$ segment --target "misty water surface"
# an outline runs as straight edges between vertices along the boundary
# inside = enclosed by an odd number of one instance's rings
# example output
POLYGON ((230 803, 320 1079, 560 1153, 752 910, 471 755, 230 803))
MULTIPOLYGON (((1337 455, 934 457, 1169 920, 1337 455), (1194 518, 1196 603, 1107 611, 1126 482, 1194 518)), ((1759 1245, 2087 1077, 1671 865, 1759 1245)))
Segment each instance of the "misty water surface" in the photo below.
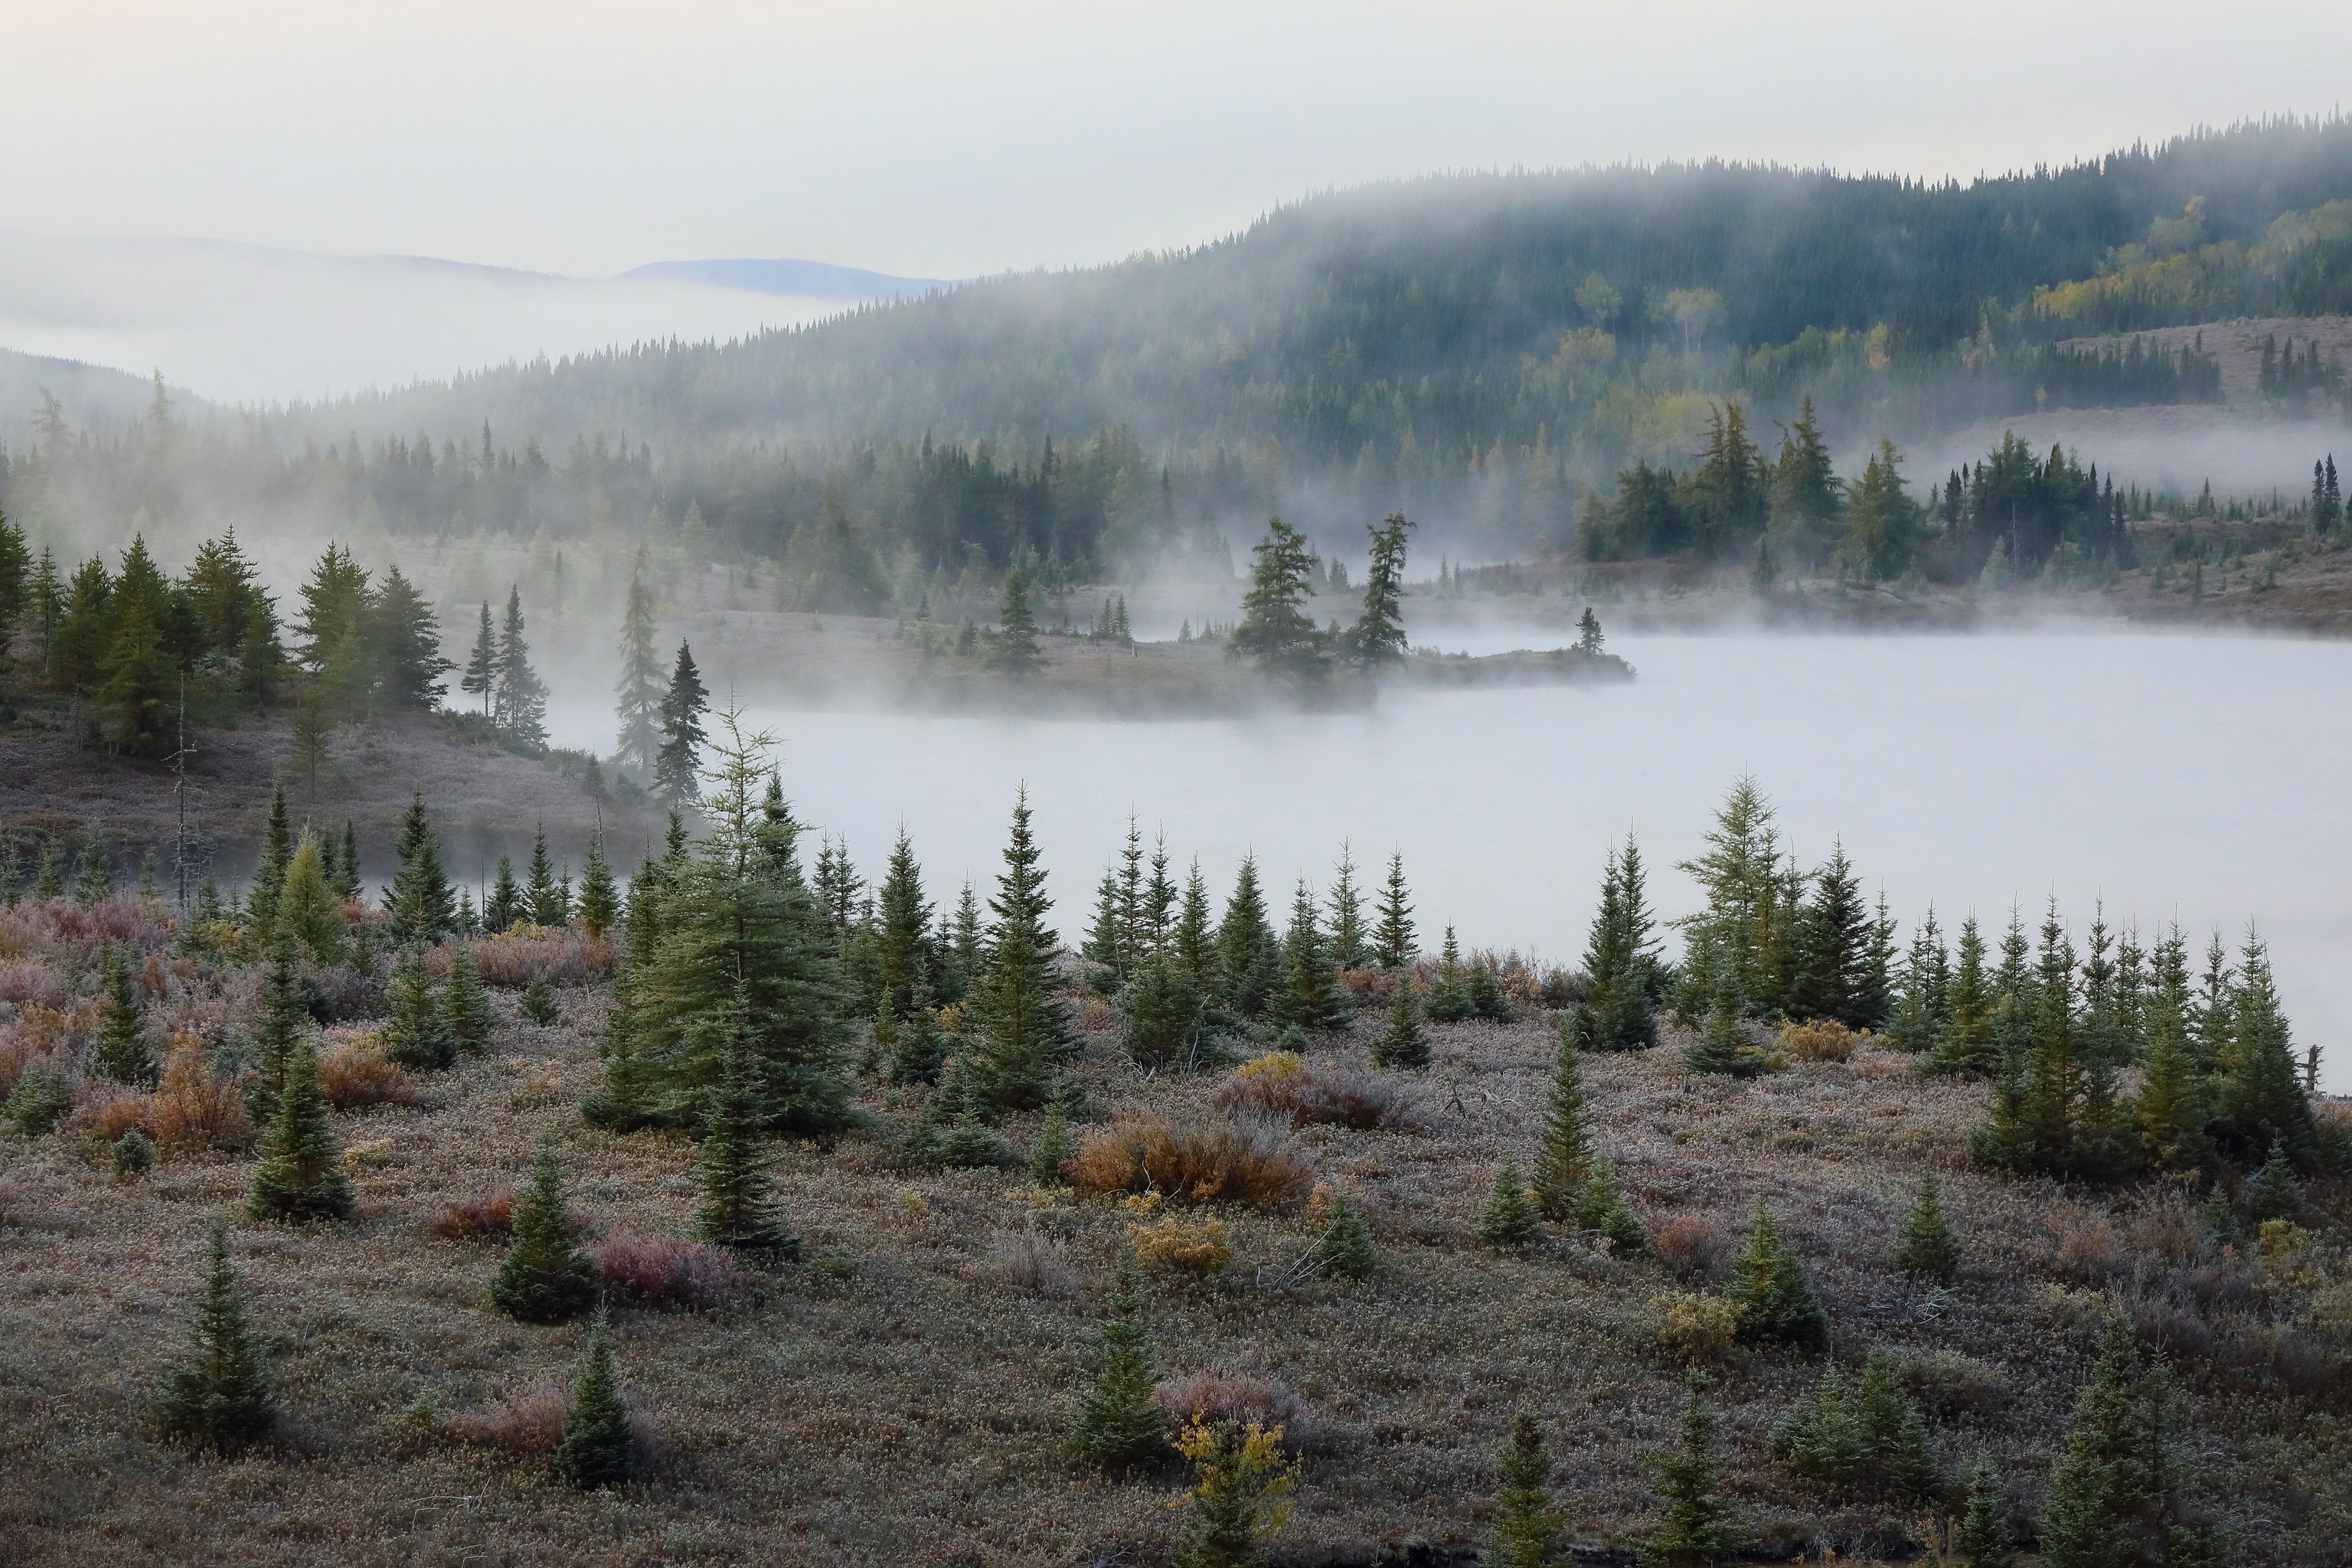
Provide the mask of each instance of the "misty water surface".
MULTIPOLYGON (((1390 696, 1373 715, 1144 723, 993 720, 761 710, 756 720, 779 734, 787 791, 819 831, 845 835, 862 868, 876 875, 901 822, 912 835, 933 897, 945 903, 961 879, 993 878, 1014 787, 1026 781, 1066 938, 1082 933, 1096 882, 1133 808, 1148 836, 1163 830, 1179 868, 1198 855, 1221 900, 1241 853, 1254 848, 1280 906, 1301 874, 1322 885, 1348 839, 1369 883, 1392 847, 1403 851, 1427 946, 1450 920, 1466 942, 1574 960, 1611 840, 1639 832, 1662 915, 1687 912, 1696 890, 1671 863, 1693 853, 1727 783, 1751 770, 1775 800, 1787 841, 1808 867, 1827 855, 1834 836, 1907 927, 1932 899, 1948 931, 1968 910, 1998 926, 2017 901, 2034 918, 2053 893, 2078 929, 2103 898, 2110 921, 2239 936, 2253 920, 2270 943, 2298 1038, 2329 1047, 2331 1087, 2352 1090, 2352 644, 2298 640, 2089 634, 1970 638, 1717 637, 1612 640, 1641 673, 1633 687, 1390 696)), ((568 741, 609 748, 610 723, 584 702, 557 715, 568 741)), ((1526 639, 1443 634, 1443 647, 1507 647, 1526 639)))

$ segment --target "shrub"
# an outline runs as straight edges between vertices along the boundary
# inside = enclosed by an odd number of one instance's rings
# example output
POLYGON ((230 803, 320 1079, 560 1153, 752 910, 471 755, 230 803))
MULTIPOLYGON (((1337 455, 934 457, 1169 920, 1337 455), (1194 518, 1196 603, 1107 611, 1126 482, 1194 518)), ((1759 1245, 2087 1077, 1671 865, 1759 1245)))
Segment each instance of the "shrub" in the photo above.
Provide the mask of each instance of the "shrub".
POLYGON ((1778 1049, 1783 1056, 1799 1060, 1843 1063, 1851 1059, 1858 1050, 1865 1048, 1874 1041, 1870 1030, 1854 1031, 1834 1019, 1819 1018, 1784 1025, 1779 1032, 1778 1049))
POLYGON ((561 984, 588 984, 609 976, 618 968, 619 952, 610 942, 590 938, 575 931, 525 929, 476 940, 467 948, 484 984, 502 989, 521 990, 536 979, 561 984))
POLYGON ((610 1295, 634 1304, 664 1309, 693 1309, 710 1305, 725 1298, 736 1285, 736 1266, 727 1254, 705 1243, 620 1232, 601 1238, 587 1249, 597 1280, 610 1295))
POLYGON ((118 1177, 130 1178, 145 1175, 152 1168, 154 1158, 154 1147, 144 1133, 134 1128, 125 1132, 110 1146, 110 1159, 112 1169, 118 1177))
POLYGON ((2112 1219, 2103 1212, 2072 1205, 2054 1205, 2051 1215, 2051 1242, 2043 1261, 2050 1273, 2078 1285, 2105 1280, 2122 1267, 2124 1258, 2112 1219))
POLYGON ((1675 1360, 1690 1365, 1712 1364, 1727 1356, 1736 1340, 1742 1312, 1737 1304, 1718 1296, 1687 1293, 1652 1301, 1658 1319, 1654 1339, 1660 1351, 1675 1360))
POLYGON ((1212 1370, 1160 1382, 1151 1392, 1150 1404, 1167 1421, 1171 1430, 1181 1432, 1194 1426, 1223 1421, 1290 1432, 1295 1445, 1309 1412, 1304 1399, 1282 1384, 1241 1373, 1212 1370))
POLYGON ((1076 1287, 1079 1276, 1068 1260, 1066 1248, 1061 1241, 1034 1228, 998 1232, 989 1245, 986 1257, 970 1271, 974 1278, 1013 1289, 1053 1297, 1069 1295, 1076 1287))
POLYGON ((450 1416, 443 1426, 456 1440, 472 1446, 494 1448, 519 1458, 543 1458, 552 1454, 561 1444, 571 1401, 564 1390, 553 1384, 540 1384, 509 1400, 495 1402, 478 1410, 450 1416))
POLYGON ((1255 1116, 1209 1117, 1178 1121, 1151 1112, 1120 1119, 1088 1137, 1077 1155, 1063 1167, 1074 1187, 1091 1192, 1160 1192, 1172 1200, 1197 1202, 1221 1201, 1266 1206, 1288 1205, 1303 1198, 1313 1184, 1313 1170, 1280 1123, 1255 1116))
POLYGON ((1937 1349, 1892 1357, 1891 1365, 1906 1391, 1926 1411, 1945 1418, 1988 1415, 2003 1408, 2012 1394, 2000 1370, 1957 1351, 1937 1349))
POLYGON ((1138 1262, 1148 1268, 1161 1268, 1203 1279, 1222 1272, 1233 1262, 1234 1251, 1223 1222, 1212 1218, 1203 1222, 1185 1221, 1170 1215, 1154 1224, 1129 1225, 1127 1233, 1138 1262))
POLYGON ((320 1089, 332 1107, 339 1111, 351 1111, 383 1105, 415 1104, 421 1096, 409 1074, 384 1056, 382 1047, 372 1038, 337 1042, 330 1046, 319 1061, 320 1089))
POLYGON ((1703 1215, 1685 1211, 1671 1215, 1654 1226, 1649 1235, 1650 1250, 1669 1271, 1685 1279, 1710 1277, 1720 1263, 1728 1243, 1719 1228, 1703 1215))
POLYGON ((513 1206, 512 1197, 505 1194, 479 1194, 447 1205, 426 1225, 432 1235, 450 1240, 505 1240, 511 1236, 513 1206))
POLYGON ((180 1037, 167 1056, 159 1087, 152 1099, 151 1131, 159 1146, 170 1150, 203 1147, 238 1148, 250 1143, 255 1131, 245 1106, 227 1078, 213 1069, 200 1043, 189 1037, 180 1037))
POLYGON ((1417 1088, 1399 1080, 1334 1064, 1307 1064, 1291 1052, 1275 1052, 1244 1064, 1217 1089, 1216 1103, 1228 1109, 1262 1111, 1289 1119, 1295 1125, 1328 1124, 1360 1130, 1423 1130, 1426 1125, 1417 1088))
POLYGON ((144 1092, 112 1091, 82 1106, 73 1114, 71 1125, 92 1132, 98 1139, 110 1144, 130 1131, 145 1130, 152 1123, 152 1098, 144 1092))

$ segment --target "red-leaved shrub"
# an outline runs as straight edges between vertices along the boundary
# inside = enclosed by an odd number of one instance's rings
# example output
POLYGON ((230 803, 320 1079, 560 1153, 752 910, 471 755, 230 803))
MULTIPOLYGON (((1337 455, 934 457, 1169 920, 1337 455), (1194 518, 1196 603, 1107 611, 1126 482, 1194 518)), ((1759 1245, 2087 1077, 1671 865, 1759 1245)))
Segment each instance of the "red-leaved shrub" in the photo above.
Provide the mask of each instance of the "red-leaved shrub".
POLYGON ((318 1059, 318 1076, 321 1093, 337 1110, 348 1111, 389 1104, 415 1104, 421 1096, 411 1076, 384 1057, 379 1045, 372 1038, 362 1041, 345 1041, 331 1045, 318 1059))
POLYGON ((505 1241, 511 1234, 512 1199, 509 1194, 478 1194, 448 1205, 428 1223, 428 1229, 436 1236, 446 1239, 505 1241))
POLYGON ((1727 1243, 1722 1232, 1712 1221, 1696 1213, 1682 1212, 1665 1217, 1652 1227, 1648 1238, 1651 1252, 1669 1271, 1685 1278, 1701 1278, 1711 1275, 1726 1250, 1727 1243))
POLYGON ((593 1243, 588 1250, 601 1283, 612 1295, 636 1304, 658 1308, 693 1309, 711 1304, 730 1294, 736 1282, 736 1265, 727 1254, 702 1243, 617 1231, 593 1243))
POLYGON ((169 1046, 159 1087, 153 1097, 150 1133, 159 1147, 168 1150, 202 1147, 234 1148, 251 1142, 254 1131, 244 1105, 226 1077, 214 1070, 201 1042, 192 1036, 177 1035, 169 1046))

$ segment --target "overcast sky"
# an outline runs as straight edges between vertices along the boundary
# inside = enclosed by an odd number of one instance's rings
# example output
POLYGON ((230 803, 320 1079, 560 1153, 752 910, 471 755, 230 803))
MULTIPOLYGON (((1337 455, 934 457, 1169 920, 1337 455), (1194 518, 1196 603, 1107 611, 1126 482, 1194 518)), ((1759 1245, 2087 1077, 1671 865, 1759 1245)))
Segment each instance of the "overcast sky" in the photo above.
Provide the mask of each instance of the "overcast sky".
POLYGON ((44 233, 205 236, 343 253, 407 252, 596 275, 665 258, 786 255, 928 277, 1093 261, 1215 236, 1305 191, 1431 170, 1713 155, 1969 176, 2258 114, 2328 111, 2352 85, 2352 6, 2340 0, 2183 5, 2159 0, 1990 0, 1921 7, 1892 0, 1679 0, 1568 5, 1485 0, 1129 4, 1115 0, 898 0, 753 5, 736 0, 0 0, 0 226, 44 233))

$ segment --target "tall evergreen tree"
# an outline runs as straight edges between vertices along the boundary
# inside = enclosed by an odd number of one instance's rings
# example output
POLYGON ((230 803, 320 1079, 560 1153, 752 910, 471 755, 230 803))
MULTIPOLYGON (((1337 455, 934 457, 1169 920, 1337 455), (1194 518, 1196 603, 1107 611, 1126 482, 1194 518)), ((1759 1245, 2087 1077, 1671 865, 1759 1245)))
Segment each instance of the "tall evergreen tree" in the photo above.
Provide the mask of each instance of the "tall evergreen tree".
POLYGON ((2004 1004, 2030 1018, 2023 1054, 2004 1061, 1990 1116, 1971 1136, 1970 1153, 1979 1163, 2016 1171, 2097 1180, 2124 1173, 2137 1156, 2137 1142, 2125 1124, 2116 1098, 2113 1064, 2086 1046, 2075 1007, 2075 953, 2059 924, 2053 903, 2042 927, 2041 956, 2029 985, 2021 975, 2004 1004))
POLYGON ((1024 1106, 1043 1102, 1052 1068, 1070 1047, 1068 1027, 1054 989, 1050 961, 1057 942, 1044 921, 1052 906, 1045 892, 1045 875, 1032 831, 1024 788, 1017 796, 997 895, 989 903, 992 918, 984 974, 969 1005, 982 1034, 974 1068, 981 1093, 992 1105, 1024 1106))
POLYGON ((1715 1419, 1694 1387, 1685 1396, 1678 1450, 1656 1464, 1665 1509, 1660 1530, 1638 1552, 1643 1568, 1706 1568, 1734 1550, 1739 1542, 1727 1522, 1730 1510, 1720 1495, 1714 1441, 1715 1419))
POLYGON ((300 838, 287 871, 278 901, 277 928, 302 942, 315 959, 322 963, 341 963, 346 955, 349 944, 341 898, 329 882, 320 839, 306 832, 300 838))
POLYGON ((518 586, 511 586, 499 640, 497 676, 493 692, 493 719, 499 728, 526 743, 536 746, 546 743, 545 713, 548 689, 530 664, 518 586))
POLYGON ((1615 1184, 1609 1179, 1606 1161, 1593 1146, 1588 1105, 1581 1082, 1580 1055, 1571 1028, 1562 1024, 1553 1080, 1547 1101, 1531 1184, 1539 1208, 1547 1218, 1582 1226, 1596 1223, 1596 1184, 1612 1195, 1615 1184))
POLYGON ((514 1208, 510 1242, 490 1287, 491 1301, 499 1310, 523 1322, 548 1323, 576 1318, 592 1306, 596 1289, 593 1267, 576 1245, 574 1227, 564 1206, 554 1137, 544 1133, 536 1144, 528 1188, 514 1208))
POLYGON ((374 605, 372 625, 379 662, 379 691, 394 707, 426 712, 438 706, 443 691, 443 677, 457 666, 442 656, 437 616, 431 605, 394 564, 387 569, 374 605))
POLYGON ((383 1036, 385 1058, 404 1068, 417 1070, 443 1070, 454 1065, 460 1047, 443 1000, 432 984, 421 946, 412 944, 403 950, 386 991, 390 1016, 383 1036))
POLYGON ((267 1435, 275 1425, 277 1414, 270 1380, 248 1326, 243 1295, 228 1262, 226 1225, 215 1220, 208 1233, 204 1286, 194 1314, 187 1355, 167 1376, 152 1406, 151 1422, 164 1439, 220 1450, 235 1450, 267 1435))
POLYGON ((2220 1084, 2217 1134, 2225 1148, 2246 1163, 2275 1142, 2282 1143, 2296 1171, 2310 1171, 2317 1145, 2316 1122, 2296 1066, 2289 1027, 2276 994, 2265 944, 2251 934, 2242 951, 2231 1004, 2232 1027, 2220 1084))
POLYGON ((1676 867, 1696 879, 1707 901, 1704 910, 1679 922, 1685 931, 1685 954, 1682 968, 1685 994, 1677 997, 1676 1007, 1686 1018, 1703 1018, 1716 1004, 1707 988, 1720 981, 1736 989, 1743 1005, 1756 1005, 1777 993, 1765 971, 1766 945, 1778 894, 1778 842, 1771 807, 1752 776, 1743 776, 1735 784, 1706 837, 1706 852, 1676 867))
POLYGON ((1940 1044, 1949 1023, 1950 963, 1932 904, 1914 934, 1904 966, 1899 999, 1887 1026, 1891 1038, 1901 1049, 1915 1053, 1927 1052, 1940 1044))
POLYGON ((1008 574, 1003 582, 998 620, 998 631, 990 651, 990 663, 1020 679, 1040 668, 1045 661, 1036 639, 1034 620, 1028 596, 1027 577, 1017 568, 1008 574))
POLYGON ((1979 1460, 1966 1474, 1964 1512, 1953 1544, 1958 1554, 1954 1568, 2015 1568, 2016 1559, 2011 1533, 1992 1473, 1986 1464, 1979 1460))
POLYGON ((548 847, 542 823, 535 830, 534 844, 524 896, 530 924, 546 929, 562 929, 570 924, 568 887, 560 885, 548 847))
POLYGON ((131 950, 108 941, 100 950, 100 973, 104 1002, 102 1023, 91 1051, 90 1066, 98 1075, 126 1085, 152 1085, 156 1078, 156 1064, 146 1025, 146 1011, 132 970, 131 950))
POLYGON ((1107 1316, 1100 1330, 1101 1352, 1094 1377, 1078 1402, 1067 1444, 1074 1457, 1091 1467, 1121 1471, 1146 1465, 1164 1456, 1168 1447, 1165 1423, 1150 1399, 1156 1382, 1153 1349, 1143 1313, 1140 1278, 1130 1253, 1122 1251, 1115 1268, 1107 1316))
POLYGON ((318 1084, 316 1050, 309 1038, 299 1038, 288 1054, 272 1122, 262 1142, 262 1161, 251 1185, 247 1210, 255 1219, 293 1222, 349 1217, 355 1196, 341 1166, 341 1150, 328 1119, 327 1104, 318 1084))
POLYGON ((1501 1568, 1544 1568, 1553 1562, 1559 1546, 1564 1521, 1561 1511, 1554 1505, 1550 1487, 1550 1461, 1536 1415, 1524 1408, 1516 1413, 1501 1459, 1501 1483, 1496 1493, 1492 1543, 1486 1561, 1501 1568))
POLYGON ((878 894, 878 920, 876 931, 876 967, 882 992, 881 1002, 894 1018, 908 1017, 917 1005, 918 993, 928 994, 930 984, 932 906, 924 897, 919 863, 914 858, 911 843, 902 826, 895 843, 878 894))
POLYGON ((97 818, 92 817, 76 856, 75 901, 86 909, 105 901, 113 893, 113 882, 97 818))
POLYGON ((1832 859, 1814 875, 1812 897, 1801 909, 1796 931, 1797 958, 1795 983, 1787 1011, 1797 1017, 1830 1019, 1857 1029, 1883 1023, 1883 1016, 1874 1017, 1864 995, 1873 927, 1855 874, 1840 844, 1834 846, 1832 859))
POLYGON ((608 1319, 601 1311, 592 1325, 583 1365, 573 1387, 561 1442, 553 1458, 557 1476, 576 1489, 589 1491, 627 1480, 632 1468, 632 1436, 620 1393, 611 1344, 608 1319))
POLYGON ((1517 1156, 1506 1152, 1490 1186, 1487 1200, 1476 1227, 1477 1238, 1487 1247, 1500 1248, 1522 1247, 1538 1237, 1540 1230, 1540 1212, 1530 1200, 1517 1156))
POLYGON ((437 841, 419 790, 404 817, 396 849, 400 865, 384 901, 394 939, 406 942, 434 942, 455 928, 455 895, 443 868, 437 841))
POLYGON ((2052 1568, 2135 1568, 2162 1559, 2150 1552, 2147 1536, 2163 1482, 2160 1433, 2150 1432, 2147 1422, 2145 1369, 2129 1321, 2119 1313, 2109 1320, 2090 1380, 2080 1394, 2064 1448, 2051 1470, 2046 1518, 2042 1535, 2042 1561, 2052 1568))
POLYGON ((1392 852, 1385 882, 1378 898, 1378 913, 1373 940, 1376 960, 1382 969, 1393 972, 1403 968, 1415 956, 1415 932, 1401 852, 1392 852))
POLYGON ((296 943, 289 934, 280 931, 270 943, 268 967, 264 975, 257 1019, 251 1039, 251 1078, 246 1088, 247 1109, 253 1121, 266 1126, 275 1121, 288 1065, 310 1020, 305 1004, 296 943))
POLYGON ((1654 921, 1647 907, 1644 878, 1636 841, 1629 835, 1624 849, 1608 855, 1600 900, 1584 952, 1585 988, 1571 1015, 1574 1039, 1580 1048, 1594 1051, 1647 1049, 1657 1043, 1654 1005, 1658 982, 1658 963, 1653 943, 1654 921))
POLYGON ((578 921, 583 930, 592 940, 602 941, 613 928, 619 913, 619 894, 604 853, 603 834, 600 830, 591 837, 577 909, 578 921))
POLYGON ((1350 847, 1343 841, 1343 852, 1328 895, 1330 954, 1334 963, 1341 969, 1355 970, 1364 968, 1372 958, 1363 917, 1362 895, 1356 883, 1356 869, 1350 847))
POLYGON ((1394 986, 1385 1026, 1370 1049, 1373 1066, 1388 1068, 1417 1069, 1427 1066, 1431 1058, 1430 1042, 1423 1022, 1419 989, 1408 979, 1401 978, 1394 986))
POLYGON ((1245 854, 1236 873, 1236 879, 1217 934, 1219 967, 1223 984, 1223 1003, 1233 1012, 1246 1019, 1263 1016, 1281 984, 1281 955, 1259 885, 1254 855, 1245 854))
POLYGON ((460 688, 465 693, 481 698, 484 718, 490 718, 498 674, 498 649, 496 630, 488 604, 485 600, 480 606, 477 637, 460 678, 460 688))
POLYGON ((336 643, 352 628, 364 626, 370 618, 373 596, 368 572, 358 565, 351 552, 331 541, 299 593, 301 608, 293 626, 300 641, 296 656, 313 675, 324 673, 336 643))
POLYGON ((1975 917, 1965 919, 1957 948, 1957 960, 1947 995, 1948 1020, 1925 1065, 1928 1072, 1989 1078, 1998 1069, 1999 1060, 1992 1027, 1993 996, 1985 968, 1986 951, 1975 917))
POLYGON ((1366 526, 1371 543, 1361 614, 1345 637, 1345 653, 1349 662, 1368 669, 1393 666, 1405 659, 1408 646, 1402 616, 1407 532, 1415 525, 1401 513, 1391 513, 1379 527, 1366 526))
POLYGON ((486 1053, 491 1043, 496 1020, 470 945, 461 942, 453 945, 447 980, 443 991, 443 1010, 448 1035, 458 1051, 468 1054, 486 1053))
POLYGON ((1271 1012, 1276 1023, 1311 1031, 1333 1030, 1345 1026, 1349 1014, 1335 980, 1329 952, 1318 925, 1316 903, 1311 889, 1303 878, 1297 883, 1290 922, 1284 942, 1284 984, 1271 1012))
POLYGON ((1326 636, 1303 606, 1312 592, 1315 559, 1303 536, 1277 518, 1271 520, 1265 538, 1255 547, 1250 585, 1244 595, 1242 622, 1226 639, 1226 658, 1251 659, 1262 674, 1303 693, 1319 689, 1328 677, 1331 655, 1326 636))
POLYGON ((483 905, 483 922, 486 930, 494 934, 506 931, 527 918, 529 907, 520 884, 515 876, 510 858, 503 854, 498 862, 491 887, 483 905))
POLYGON ((654 599, 646 581, 646 552, 641 545, 626 595, 621 635, 622 670, 616 690, 619 730, 614 758, 617 765, 646 778, 654 775, 664 740, 661 706, 667 686, 655 645, 656 621, 654 599))
POLYGON ((719 1080, 704 1121, 704 1137, 698 1173, 701 1196, 696 1220, 697 1232, 708 1242, 739 1250, 791 1255, 800 1245, 784 1228, 764 1163, 752 1083, 748 1068, 748 997, 739 986, 719 1080))
POLYGON ((1170 962, 1184 975, 1194 990, 1206 996, 1218 994, 1221 983, 1221 970, 1207 883, 1195 858, 1190 866, 1179 913, 1170 940, 1170 962))
POLYGON ((709 709, 709 695, 687 642, 680 642, 669 682, 660 704, 662 741, 654 769, 658 790, 674 806, 698 798, 701 752, 709 741, 701 720, 709 709))

